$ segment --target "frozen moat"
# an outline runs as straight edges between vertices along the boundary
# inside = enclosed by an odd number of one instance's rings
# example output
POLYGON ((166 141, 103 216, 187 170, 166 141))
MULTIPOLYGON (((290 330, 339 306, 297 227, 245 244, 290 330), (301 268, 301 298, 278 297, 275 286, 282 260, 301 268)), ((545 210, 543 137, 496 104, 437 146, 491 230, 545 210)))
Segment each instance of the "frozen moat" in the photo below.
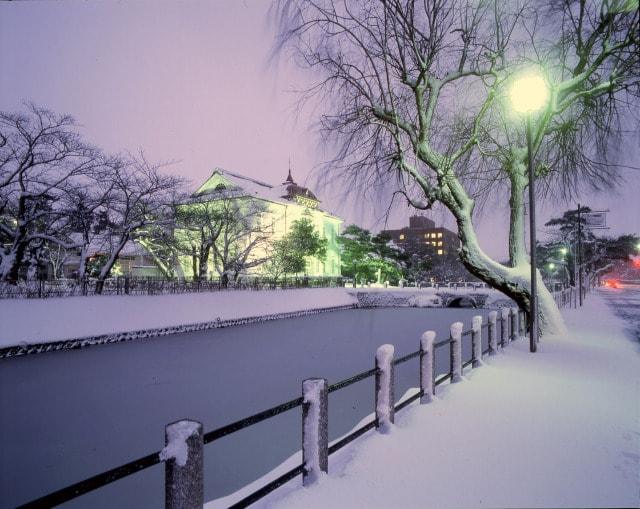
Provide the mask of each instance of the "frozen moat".
MULTIPOLYGON (((205 432, 298 396, 303 378, 324 377, 331 383, 373 367, 375 349, 382 343, 394 343, 397 357, 416 350, 423 330, 435 329, 440 339, 448 335, 450 323, 461 320, 469 330, 473 314, 488 315, 488 310, 403 308, 350 310, 138 341, 0 360, 0 391, 1 509, 10 508, 162 448, 165 424, 185 417, 203 422, 205 432)), ((205 500, 227 495, 265 473, 300 448, 300 407, 205 446, 205 500)), ((154 508, 163 506, 164 468, 160 464, 67 503, 64 507, 121 508, 154 508)), ((373 410, 373 378, 329 395, 329 440, 344 434, 373 410)), ((396 368, 396 398, 419 383, 417 358, 396 368)), ((437 350, 436 368, 438 373, 448 372, 448 347, 437 350)), ((464 339, 463 361, 470 357, 469 338, 464 339)))

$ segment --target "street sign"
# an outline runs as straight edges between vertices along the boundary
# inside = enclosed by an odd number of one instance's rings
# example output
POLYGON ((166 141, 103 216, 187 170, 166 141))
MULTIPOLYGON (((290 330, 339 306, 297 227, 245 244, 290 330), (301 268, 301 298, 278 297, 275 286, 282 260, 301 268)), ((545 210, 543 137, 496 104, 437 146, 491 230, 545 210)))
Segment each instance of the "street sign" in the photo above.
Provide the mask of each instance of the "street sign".
POLYGON ((606 213, 609 211, 593 211, 589 212, 582 212, 583 225, 585 228, 594 229, 603 228, 607 228, 606 223, 606 213))

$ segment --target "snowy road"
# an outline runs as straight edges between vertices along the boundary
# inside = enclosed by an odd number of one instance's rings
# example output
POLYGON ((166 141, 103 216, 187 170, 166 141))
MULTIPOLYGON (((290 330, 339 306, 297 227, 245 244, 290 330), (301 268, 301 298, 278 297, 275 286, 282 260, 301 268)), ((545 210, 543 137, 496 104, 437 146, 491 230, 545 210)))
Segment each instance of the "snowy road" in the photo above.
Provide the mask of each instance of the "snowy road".
POLYGON ((626 330, 630 335, 634 335, 640 342, 640 285, 626 285, 620 288, 602 288, 600 292, 606 300, 614 313, 624 321, 626 330))

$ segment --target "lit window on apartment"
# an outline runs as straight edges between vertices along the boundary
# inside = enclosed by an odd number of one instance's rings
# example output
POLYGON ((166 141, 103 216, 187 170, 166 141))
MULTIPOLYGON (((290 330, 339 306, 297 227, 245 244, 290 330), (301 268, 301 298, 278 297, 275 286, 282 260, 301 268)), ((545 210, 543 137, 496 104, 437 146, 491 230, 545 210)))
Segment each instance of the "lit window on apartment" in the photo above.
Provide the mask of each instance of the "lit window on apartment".
POLYGON ((404 240, 405 239, 405 235, 404 234, 400 234, 399 237, 400 240, 404 240))
POLYGON ((441 246, 443 245, 443 242, 442 241, 438 241, 438 244, 436 245, 441 246))
POLYGON ((438 255, 443 255, 444 253, 445 252, 441 249, 438 249, 437 252, 438 255))
POLYGON ((424 236, 425 238, 429 238, 429 234, 427 233, 425 233, 424 236))
POLYGON ((438 238, 442 238, 443 235, 442 232, 439 232, 437 235, 438 238))
POLYGON ((433 246, 436 246, 436 242, 434 241, 435 242, 431 242, 432 247, 433 246))

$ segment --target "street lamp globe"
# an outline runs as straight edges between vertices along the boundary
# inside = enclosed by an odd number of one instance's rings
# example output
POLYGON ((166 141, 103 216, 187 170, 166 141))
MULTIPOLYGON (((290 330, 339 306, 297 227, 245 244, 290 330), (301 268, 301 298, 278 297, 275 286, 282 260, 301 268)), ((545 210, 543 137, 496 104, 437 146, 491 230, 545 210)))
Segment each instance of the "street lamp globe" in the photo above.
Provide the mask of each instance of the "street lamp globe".
POLYGON ((562 256, 565 256, 567 253, 567 248, 565 247, 561 247, 559 251, 562 256))
POLYGON ((530 113, 539 110, 547 103, 549 95, 549 88, 544 78, 539 74, 533 73, 529 73, 514 80, 511 86, 509 95, 513 108, 520 113, 530 113))

